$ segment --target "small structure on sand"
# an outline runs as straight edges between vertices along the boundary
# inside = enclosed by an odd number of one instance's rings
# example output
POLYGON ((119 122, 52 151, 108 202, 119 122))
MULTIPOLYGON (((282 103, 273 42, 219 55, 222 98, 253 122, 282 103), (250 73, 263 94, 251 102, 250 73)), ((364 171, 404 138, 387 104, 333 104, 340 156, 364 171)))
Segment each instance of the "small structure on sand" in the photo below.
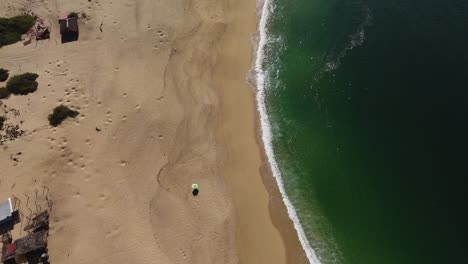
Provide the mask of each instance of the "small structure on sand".
POLYGON ((58 20, 60 27, 60 31, 62 42, 63 43, 74 41, 78 40, 79 35, 78 22, 78 17, 77 15, 72 13, 73 14, 71 14, 67 16, 60 16, 58 20))
POLYGON ((18 239, 11 243, 11 238, 9 243, 4 243, 2 249, 2 261, 5 263, 44 263, 43 256, 45 253, 47 256, 47 239, 48 233, 47 229, 42 231, 32 233, 27 236, 18 239))
POLYGON ((50 37, 50 30, 48 26, 46 26, 43 18, 38 17, 36 20, 36 24, 31 28, 22 36, 22 40, 24 45, 29 45, 34 40, 38 41, 41 40, 49 39, 50 37))
POLYGON ((194 184, 196 183, 192 184, 192 194, 193 196, 197 196, 199 193, 199 189, 197 188, 199 188, 198 184, 194 184))
POLYGON ((12 199, 8 197, 8 200, 0 204, 0 229, 1 241, 3 245, 1 249, 1 261, 8 264, 19 263, 48 263, 47 246, 47 241, 49 226, 49 212, 46 210, 39 213, 31 219, 28 225, 23 229, 29 234, 13 241, 11 230, 13 230, 14 225, 20 222, 19 211, 13 209, 17 206, 12 206, 12 199))
POLYGON ((19 223, 20 219, 19 218, 19 214, 18 210, 14 210, 12 203, 12 199, 8 198, 7 200, 1 203, 0 204, 0 235, 1 235, 8 232, 12 230, 15 224, 19 223))
POLYGON ((2 254, 1 261, 4 263, 48 263, 47 246, 47 241, 49 225, 49 214, 47 210, 38 214, 33 218, 31 219, 32 223, 25 227, 24 230, 30 232, 27 236, 18 239, 13 241, 10 233, 4 234, 2 238, 2 254))

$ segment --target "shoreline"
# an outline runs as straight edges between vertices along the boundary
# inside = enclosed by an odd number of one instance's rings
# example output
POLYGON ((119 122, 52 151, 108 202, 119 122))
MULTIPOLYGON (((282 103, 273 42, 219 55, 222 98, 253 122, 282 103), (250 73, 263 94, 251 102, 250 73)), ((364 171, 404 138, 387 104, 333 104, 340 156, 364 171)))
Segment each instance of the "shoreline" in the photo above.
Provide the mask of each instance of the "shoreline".
POLYGON ((259 36, 258 45, 256 52, 256 58, 254 71, 256 84, 256 91, 255 95, 257 110, 257 116, 259 124, 259 129, 258 136, 261 140, 263 153, 265 159, 268 167, 269 175, 275 178, 277 190, 280 193, 283 204, 287 212, 287 215, 295 230, 297 239, 298 239, 304 252, 305 253, 310 264, 321 264, 316 254, 310 245, 293 205, 286 193, 284 186, 282 177, 275 156, 272 144, 272 137, 271 126, 267 112, 265 102, 265 74, 262 66, 264 55, 264 51, 268 37, 267 34, 267 26, 268 20, 271 10, 271 0, 264 0, 259 20, 258 32, 259 36))
MULTIPOLYGON (((254 179, 237 179, 241 176, 227 168, 226 172, 228 184, 233 190, 234 203, 238 211, 239 225, 239 242, 241 263, 279 263, 302 264, 309 263, 299 240, 277 184, 273 177, 262 140, 261 122, 256 102, 256 85, 248 78, 255 77, 254 72, 257 59, 256 55, 258 44, 252 38, 259 34, 260 18, 258 12, 260 2, 254 0, 252 6, 255 12, 250 13, 248 18, 244 17, 243 21, 238 23, 248 23, 250 32, 238 33, 236 40, 244 43, 237 46, 249 45, 236 54, 249 53, 248 58, 225 61, 226 67, 232 69, 232 64, 243 63, 244 72, 238 72, 234 85, 230 85, 231 91, 225 88, 220 93, 223 114, 221 119, 225 122, 226 116, 230 119, 236 119, 228 115, 244 118, 240 120, 228 121, 236 124, 223 129, 226 124, 220 124, 222 137, 226 137, 226 132, 231 139, 231 144, 243 147, 243 149, 237 149, 238 153, 236 157, 236 146, 228 146, 227 160, 235 158, 239 160, 246 160, 237 164, 239 168, 246 164, 253 164, 251 168, 242 168, 244 172, 248 171, 254 179), (259 211, 268 216, 269 225, 263 222, 264 227, 252 221, 252 205, 242 197, 246 192, 245 180, 257 186, 251 187, 257 199, 263 199, 262 206, 256 206, 256 218, 259 211), (263 256, 258 252, 249 252, 252 247, 247 246, 255 235, 254 229, 263 230, 262 240, 255 243, 270 244, 264 248, 275 249, 269 251, 269 257, 263 256), (244 140, 232 140, 235 136, 225 130, 233 130, 244 135, 244 140), (237 94, 231 93, 236 86, 238 90, 237 94), (247 153, 257 153, 254 157, 250 157, 247 153), (248 127, 240 132, 239 127, 248 127), (241 146, 247 141, 248 146, 241 146), (249 139, 254 138, 254 143, 249 139), (255 180, 261 181, 252 183, 255 180)), ((231 41, 223 46, 228 47, 236 42, 231 41)), ((226 84, 226 80, 219 80, 219 83, 226 84)), ((250 8, 243 8, 247 10, 253 10, 250 8)), ((245 10, 242 14, 246 17, 245 10)))

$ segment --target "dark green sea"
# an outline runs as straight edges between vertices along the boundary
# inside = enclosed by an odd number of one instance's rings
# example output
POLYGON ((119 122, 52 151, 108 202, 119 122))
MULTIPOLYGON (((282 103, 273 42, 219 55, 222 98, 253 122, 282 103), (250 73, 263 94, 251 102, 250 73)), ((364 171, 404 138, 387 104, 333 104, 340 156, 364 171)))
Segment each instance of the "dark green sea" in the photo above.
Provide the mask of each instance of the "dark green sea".
POLYGON ((259 110, 264 110, 262 124, 268 153, 270 140, 273 152, 268 155, 274 171, 278 168, 286 194, 294 207, 303 230, 313 251, 309 256, 317 255, 318 263, 375 264, 446 263, 465 264, 468 260, 468 0, 271 0, 267 5, 265 45, 261 44, 257 72, 262 80, 259 84, 259 110))

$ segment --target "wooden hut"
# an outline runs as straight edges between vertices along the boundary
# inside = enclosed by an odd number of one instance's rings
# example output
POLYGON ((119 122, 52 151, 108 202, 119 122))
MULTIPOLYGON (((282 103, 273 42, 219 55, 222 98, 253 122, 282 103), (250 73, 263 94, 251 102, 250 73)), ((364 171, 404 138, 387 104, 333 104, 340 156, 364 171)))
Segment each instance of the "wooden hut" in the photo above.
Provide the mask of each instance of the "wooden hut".
POLYGON ((78 39, 79 34, 78 21, 78 17, 76 16, 69 16, 65 17, 59 17, 60 35, 61 33, 62 39, 62 43, 79 40, 78 39))

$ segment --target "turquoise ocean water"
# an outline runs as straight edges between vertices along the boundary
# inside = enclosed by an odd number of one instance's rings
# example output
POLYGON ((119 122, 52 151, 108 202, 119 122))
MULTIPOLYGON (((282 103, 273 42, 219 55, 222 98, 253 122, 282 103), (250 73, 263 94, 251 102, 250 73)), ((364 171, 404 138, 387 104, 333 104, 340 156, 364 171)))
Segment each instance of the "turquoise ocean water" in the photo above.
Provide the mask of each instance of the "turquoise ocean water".
POLYGON ((257 69, 259 80, 259 109, 262 114, 263 138, 276 176, 281 175, 280 184, 299 234, 312 262, 323 263, 384 264, 429 263, 468 263, 468 0, 271 0, 264 11, 257 69))

